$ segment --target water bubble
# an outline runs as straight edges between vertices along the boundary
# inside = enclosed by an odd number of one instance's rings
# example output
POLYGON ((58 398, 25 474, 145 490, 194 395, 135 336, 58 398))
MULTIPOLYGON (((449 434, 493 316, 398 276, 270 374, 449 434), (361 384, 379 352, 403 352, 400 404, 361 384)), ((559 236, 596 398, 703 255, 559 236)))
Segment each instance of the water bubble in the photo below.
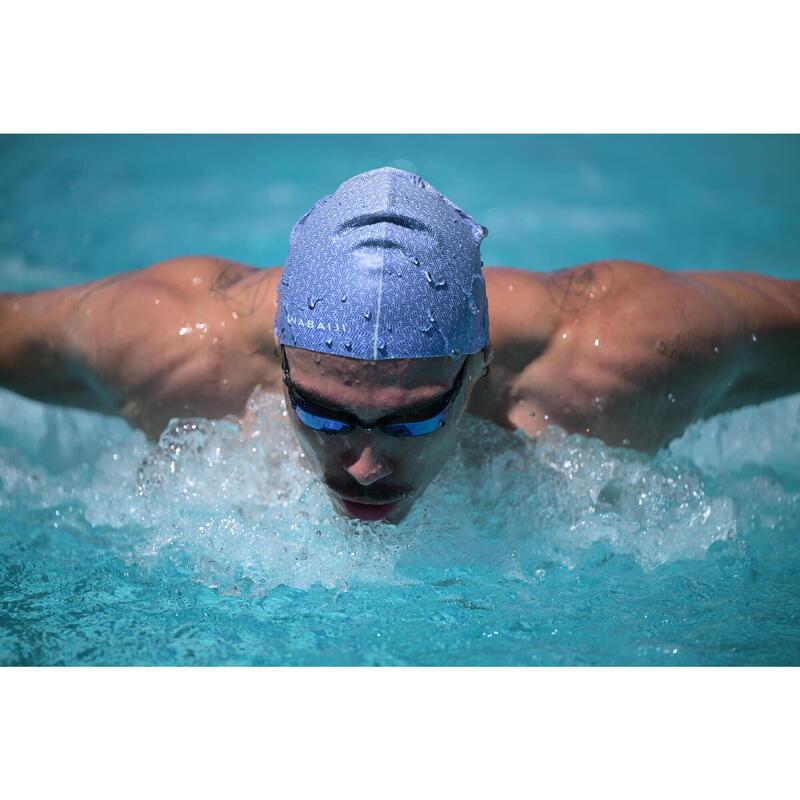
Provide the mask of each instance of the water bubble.
POLYGON ((550 419, 550 415, 548 414, 544 414, 544 420, 548 420, 550 419))
POLYGON ((754 343, 758 341, 758 337, 756 333, 754 332, 752 333, 751 334, 751 339, 754 343))
POLYGON ((672 393, 671 392, 667 394, 667 398, 670 403, 674 404, 676 401, 676 396, 672 393))
POLYGON ((661 355, 666 354, 668 349, 665 341, 662 340, 658 342, 657 349, 658 353, 663 354, 661 355))
POLYGON ((713 348, 713 352, 716 356, 717 355, 720 353, 720 349, 718 346, 714 346, 713 348))
POLYGON ((595 347, 599 347, 600 343, 600 342, 599 338, 595 338, 593 343, 595 347))
POLYGON ((563 332, 561 335, 561 338, 564 339, 568 338, 568 334, 567 332, 563 332))

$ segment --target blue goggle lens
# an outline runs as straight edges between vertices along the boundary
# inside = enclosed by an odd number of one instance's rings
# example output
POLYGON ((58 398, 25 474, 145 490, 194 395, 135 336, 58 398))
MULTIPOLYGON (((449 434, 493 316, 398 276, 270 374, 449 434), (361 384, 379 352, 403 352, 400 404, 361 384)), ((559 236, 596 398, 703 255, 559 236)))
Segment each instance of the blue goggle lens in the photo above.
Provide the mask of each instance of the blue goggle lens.
MULTIPOLYGON (((299 397, 292 397, 292 406, 301 422, 308 427, 321 432, 332 434, 351 432, 355 429, 354 425, 338 420, 323 416, 310 410, 299 397)), ((388 434, 400 438, 427 435, 439 429, 444 423, 449 407, 427 419, 410 422, 389 423, 378 427, 388 434)))

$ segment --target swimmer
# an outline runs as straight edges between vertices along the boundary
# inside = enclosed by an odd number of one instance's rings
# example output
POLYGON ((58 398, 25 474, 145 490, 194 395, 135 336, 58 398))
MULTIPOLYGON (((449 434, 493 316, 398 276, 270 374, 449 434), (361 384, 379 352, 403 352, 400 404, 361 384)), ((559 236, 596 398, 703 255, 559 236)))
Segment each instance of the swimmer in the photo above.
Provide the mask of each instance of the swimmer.
POLYGON ((248 399, 256 387, 284 395, 291 424, 316 474, 324 482, 337 510, 348 517, 396 523, 403 519, 454 450, 466 412, 534 437, 550 424, 618 446, 655 452, 693 421, 800 390, 800 282, 740 272, 668 272, 651 265, 610 259, 545 273, 482 265, 479 248, 487 230, 417 175, 387 167, 353 177, 313 206, 293 227, 286 266, 262 269, 208 256, 187 256, 78 286, 40 292, 0 295, 0 384, 32 399, 119 415, 155 440, 172 418, 245 416, 248 399))

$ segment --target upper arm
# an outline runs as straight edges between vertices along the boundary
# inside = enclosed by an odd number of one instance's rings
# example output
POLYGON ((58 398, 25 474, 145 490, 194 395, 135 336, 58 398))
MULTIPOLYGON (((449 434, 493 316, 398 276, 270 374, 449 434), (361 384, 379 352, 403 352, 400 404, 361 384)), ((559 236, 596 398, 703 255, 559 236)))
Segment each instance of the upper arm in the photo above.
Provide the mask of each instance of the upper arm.
POLYGON ((97 375, 103 385, 112 387, 123 403, 130 404, 125 416, 148 414, 214 416, 237 412, 241 399, 235 390, 252 390, 252 371, 261 365, 257 356, 259 333, 271 325, 274 314, 268 303, 270 288, 275 279, 274 270, 260 270, 220 259, 202 256, 166 261, 132 274, 123 281, 86 294, 75 307, 72 335, 77 349, 93 374, 97 375))
POLYGON ((272 325, 272 311, 266 301, 275 270, 260 270, 208 256, 193 256, 162 262, 134 272, 122 273, 83 285, 46 292, 12 296, 17 319, 9 323, 9 314, 1 316, 4 332, 16 322, 17 337, 0 352, 0 372, 4 385, 36 399, 120 414, 154 434, 172 416, 236 413, 245 392, 252 388, 253 372, 261 363, 253 356, 253 330, 272 325))
POLYGON ((695 419, 800 389, 800 316, 798 312, 797 283, 735 273, 676 273, 630 261, 603 261, 548 273, 521 273, 515 282, 508 270, 495 288, 496 303, 489 311, 515 321, 510 325, 492 323, 493 341, 501 373, 505 372, 508 417, 514 425, 532 433, 552 422, 570 431, 588 432, 614 444, 628 442, 644 449, 655 449, 679 433, 695 419))

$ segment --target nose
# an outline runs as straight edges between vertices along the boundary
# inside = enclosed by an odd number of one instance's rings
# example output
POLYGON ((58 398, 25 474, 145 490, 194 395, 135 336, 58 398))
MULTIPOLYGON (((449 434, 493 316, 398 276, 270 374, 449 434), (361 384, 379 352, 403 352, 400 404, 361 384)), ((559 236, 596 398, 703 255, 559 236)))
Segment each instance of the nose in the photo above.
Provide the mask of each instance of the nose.
POLYGON ((376 448, 372 436, 361 442, 353 442, 342 460, 342 466, 358 483, 364 486, 370 485, 392 474, 393 469, 387 457, 376 448))

